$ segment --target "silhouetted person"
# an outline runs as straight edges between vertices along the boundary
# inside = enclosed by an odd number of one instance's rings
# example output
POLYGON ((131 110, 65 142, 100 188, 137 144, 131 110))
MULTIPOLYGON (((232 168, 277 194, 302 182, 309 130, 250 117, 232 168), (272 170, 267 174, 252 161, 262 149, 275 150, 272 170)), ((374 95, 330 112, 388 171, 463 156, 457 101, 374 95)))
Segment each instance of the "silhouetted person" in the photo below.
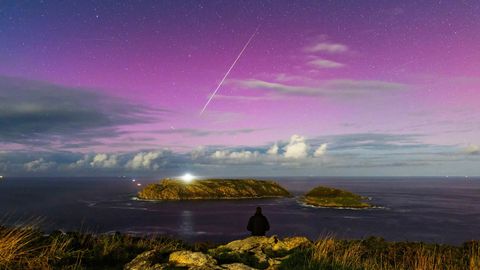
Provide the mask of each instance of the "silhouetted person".
POLYGON ((247 226, 247 230, 251 232, 252 236, 265 236, 265 232, 269 230, 270 228, 269 223, 266 217, 262 214, 262 210, 261 207, 257 207, 255 215, 254 215, 250 218, 247 226))

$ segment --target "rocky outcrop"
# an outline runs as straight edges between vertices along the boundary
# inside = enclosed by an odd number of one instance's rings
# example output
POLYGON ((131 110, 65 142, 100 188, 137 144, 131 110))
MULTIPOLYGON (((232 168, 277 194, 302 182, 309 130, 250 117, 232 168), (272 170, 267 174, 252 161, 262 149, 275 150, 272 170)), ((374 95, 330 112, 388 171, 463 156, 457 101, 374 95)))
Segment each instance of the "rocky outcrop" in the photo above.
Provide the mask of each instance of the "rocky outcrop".
POLYGON ((241 263, 234 263, 230 264, 224 264, 222 265, 222 269, 229 270, 256 270, 256 269, 241 263))
POLYGON ((170 254, 169 259, 169 263, 179 267, 204 267, 204 268, 208 267, 213 268, 217 263, 217 261, 207 254, 204 254, 200 252, 184 251, 177 251, 170 254))
POLYGON ((208 253, 196 252, 184 250, 171 251, 169 254, 164 251, 148 251, 141 254, 125 266, 124 270, 159 270, 176 268, 192 270, 247 270, 266 269, 273 270, 278 268, 282 261, 298 248, 309 247, 313 243, 305 237, 291 237, 280 239, 275 236, 269 237, 259 236, 257 237, 250 237, 225 244, 209 250, 208 253))
POLYGON ((257 236, 253 236, 245 239, 233 241, 225 245, 220 246, 215 249, 210 250, 209 253, 216 257, 221 258, 227 261, 234 261, 236 260, 261 269, 270 267, 274 267, 280 263, 283 258, 297 248, 307 246, 311 244, 310 240, 304 237, 293 237, 285 238, 282 240, 275 236, 269 237, 257 236))
POLYGON ((320 186, 311 190, 303 196, 300 200, 303 204, 311 206, 321 207, 340 208, 370 208, 374 206, 364 201, 368 199, 368 198, 355 194, 351 192, 339 189, 328 187, 320 186))
POLYGON ((167 262, 169 253, 162 250, 150 250, 152 251, 147 251, 139 255, 129 263, 125 265, 124 270, 161 270, 165 269, 169 266, 167 262))
POLYGON ((169 179, 165 179, 158 183, 148 185, 137 194, 140 199, 151 200, 184 200, 207 199, 231 199, 254 198, 283 197, 290 197, 291 195, 288 191, 275 182, 271 181, 248 179, 213 179, 197 180, 187 183, 181 180, 169 179))

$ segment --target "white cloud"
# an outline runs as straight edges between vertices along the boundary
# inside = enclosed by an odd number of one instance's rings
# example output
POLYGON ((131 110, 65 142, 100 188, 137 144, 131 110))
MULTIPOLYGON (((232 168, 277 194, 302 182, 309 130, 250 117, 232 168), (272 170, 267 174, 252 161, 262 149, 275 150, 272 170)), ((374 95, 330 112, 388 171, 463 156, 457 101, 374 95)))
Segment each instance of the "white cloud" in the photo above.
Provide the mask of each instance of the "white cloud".
POLYGON ((324 143, 320 145, 316 150, 313 155, 315 156, 313 157, 319 157, 325 155, 325 152, 326 154, 328 144, 326 143, 324 143))
POLYGON ((348 46, 344 45, 344 44, 328 42, 320 42, 311 46, 306 49, 309 52, 324 52, 333 54, 346 52, 349 50, 348 46))
POLYGON ((272 155, 277 155, 279 150, 278 144, 276 143, 273 145, 267 150, 267 154, 272 155))
POLYGON ((246 80, 240 80, 236 82, 243 87, 253 89, 268 90, 288 95, 294 95, 313 96, 322 94, 315 89, 311 87, 298 86, 292 85, 288 85, 279 83, 263 81, 264 80, 250 79, 246 80))
POLYGON ((256 151, 240 151, 238 152, 234 152, 230 153, 229 157, 233 159, 250 159, 258 157, 259 153, 256 151))
POLYGON ((73 163, 67 165, 67 168, 72 169, 84 168, 85 167, 89 164, 91 159, 90 155, 83 155, 85 156, 81 159, 80 159, 73 163))
POLYGON ((273 76, 275 80, 280 82, 297 81, 303 81, 310 80, 310 78, 302 75, 295 75, 283 73, 277 73, 279 74, 274 74, 273 76))
POLYGON ((214 152, 211 156, 212 158, 217 159, 224 159, 228 157, 229 153, 229 151, 222 150, 218 150, 214 152))
POLYGON ((480 154, 480 147, 479 145, 475 145, 471 144, 472 145, 468 145, 464 150, 465 153, 471 155, 475 155, 480 154))
POLYGON ((152 169, 156 170, 160 167, 159 166, 155 161, 162 155, 161 152, 141 152, 137 154, 131 160, 127 162, 126 167, 127 168, 136 170, 139 169, 152 169))
POLYGON ((214 159, 227 159, 244 160, 248 160, 253 158, 257 158, 259 156, 259 152, 257 151, 244 151, 246 150, 238 151, 234 151, 232 152, 224 150, 217 150, 210 156, 214 159))
POLYGON ((213 97, 216 99, 220 99, 229 100, 242 101, 246 102, 255 101, 276 100, 280 99, 279 98, 278 96, 273 95, 253 96, 232 95, 222 95, 218 94, 213 97))
POLYGON ((191 151, 190 155, 191 155, 192 160, 195 160, 200 158, 206 155, 206 148, 204 146, 200 146, 195 149, 191 151))
POLYGON ((340 98, 347 98, 378 94, 389 93, 392 91, 398 91, 406 89, 406 85, 398 83, 370 80, 357 80, 343 79, 331 80, 317 81, 315 86, 310 86, 287 84, 266 81, 255 79, 248 79, 246 80, 237 80, 236 83, 241 87, 248 89, 255 89, 267 91, 278 94, 301 96, 324 96, 340 98))
POLYGON ((284 157, 296 159, 305 158, 308 156, 308 145, 306 141, 305 137, 298 135, 292 135, 289 142, 283 149, 285 151, 284 153, 284 157))
POLYGON ((93 159, 90 163, 90 166, 98 168, 114 168, 117 164, 117 157, 116 155, 98 154, 96 155, 95 155, 93 159))
POLYGON ((32 172, 45 171, 51 168, 56 165, 56 163, 51 161, 46 161, 42 158, 35 160, 24 164, 24 169, 27 171, 32 172))
POLYGON ((308 64, 317 68, 325 69, 334 68, 340 68, 345 66, 344 64, 337 62, 325 59, 317 58, 319 59, 312 60, 308 62, 308 64))

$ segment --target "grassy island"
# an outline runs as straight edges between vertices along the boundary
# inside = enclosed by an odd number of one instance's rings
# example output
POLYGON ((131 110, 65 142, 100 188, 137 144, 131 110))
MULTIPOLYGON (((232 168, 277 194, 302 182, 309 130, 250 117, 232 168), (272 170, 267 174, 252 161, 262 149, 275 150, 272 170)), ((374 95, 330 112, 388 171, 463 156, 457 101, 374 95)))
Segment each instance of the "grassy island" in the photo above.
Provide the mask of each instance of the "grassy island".
POLYGON ((366 198, 348 191, 343 190, 329 187, 320 186, 311 190, 302 197, 301 200, 304 203, 308 205, 320 207, 345 208, 369 208, 373 206, 365 202, 366 198))
POLYGON ((159 183, 149 184, 137 194, 140 199, 151 200, 187 200, 210 199, 232 199, 255 198, 290 197, 290 193, 284 188, 274 181, 270 181, 249 179, 213 179, 197 180, 187 183, 181 180, 171 179, 164 179, 159 183))

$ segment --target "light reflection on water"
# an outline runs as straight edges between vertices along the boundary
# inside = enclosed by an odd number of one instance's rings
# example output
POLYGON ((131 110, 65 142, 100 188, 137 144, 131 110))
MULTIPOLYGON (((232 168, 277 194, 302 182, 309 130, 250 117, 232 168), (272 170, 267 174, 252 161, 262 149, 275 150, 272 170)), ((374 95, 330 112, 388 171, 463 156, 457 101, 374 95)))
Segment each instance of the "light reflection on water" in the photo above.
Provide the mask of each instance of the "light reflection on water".
POLYGON ((181 225, 179 231, 180 234, 183 235, 193 235, 194 233, 194 229, 193 231, 194 226, 192 216, 192 211, 187 210, 183 210, 181 213, 182 220, 181 221, 181 225))

